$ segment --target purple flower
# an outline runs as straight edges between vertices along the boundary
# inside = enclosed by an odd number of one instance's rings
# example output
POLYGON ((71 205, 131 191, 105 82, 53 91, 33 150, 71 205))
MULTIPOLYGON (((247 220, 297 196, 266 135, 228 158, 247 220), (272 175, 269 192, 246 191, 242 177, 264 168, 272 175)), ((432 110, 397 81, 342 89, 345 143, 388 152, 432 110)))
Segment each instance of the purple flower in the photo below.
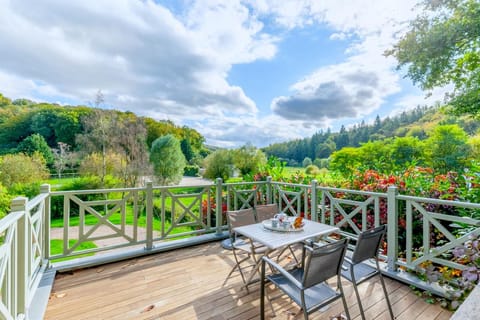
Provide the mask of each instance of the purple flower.
POLYGON ((459 258, 465 255, 465 248, 463 247, 457 247, 453 250, 453 254, 455 258, 459 258))
POLYGON ((472 282, 477 281, 478 277, 477 267, 469 267, 463 271, 463 276, 466 281, 472 282))

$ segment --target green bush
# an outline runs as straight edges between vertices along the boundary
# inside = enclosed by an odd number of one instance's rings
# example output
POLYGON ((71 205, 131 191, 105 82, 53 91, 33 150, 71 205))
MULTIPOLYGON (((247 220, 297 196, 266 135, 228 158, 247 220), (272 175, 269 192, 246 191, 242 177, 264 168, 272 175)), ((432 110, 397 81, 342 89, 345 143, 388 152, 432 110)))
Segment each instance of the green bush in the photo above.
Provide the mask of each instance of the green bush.
POLYGON ((221 177, 225 182, 231 177, 233 173, 232 156, 231 151, 223 149, 219 149, 205 158, 204 163, 206 169, 204 175, 205 178, 214 179, 221 177))
POLYGON ((22 184, 27 184, 36 182, 48 178, 49 174, 45 164, 45 161, 41 155, 37 153, 30 157, 22 153, 18 154, 10 154, 0 157, 0 181, 5 187, 10 188, 19 183, 22 184))
POLYGON ((8 193, 6 188, 0 183, 0 219, 4 217, 10 210, 10 207, 11 199, 14 197, 8 193))
POLYGON ((194 177, 199 176, 199 166, 195 165, 187 165, 184 169, 184 175, 186 176, 190 176, 194 177))
POLYGON ((315 165, 311 164, 312 165, 307 166, 305 170, 305 173, 309 175, 313 175, 314 176, 319 174, 320 173, 320 169, 315 165))
MULTIPOLYGON (((121 186, 122 182, 117 178, 107 175, 102 186, 101 178, 97 176, 84 177, 73 179, 68 183, 61 186, 58 191, 81 190, 87 190, 106 189, 115 188, 121 186)), ((51 197, 51 214, 52 218, 59 218, 63 217, 63 197, 51 197)), ((77 197, 83 201, 102 200, 106 199, 104 194, 87 194, 85 195, 77 195, 77 197)), ((78 209, 73 205, 70 209, 70 215, 74 216, 78 215, 78 209)))
POLYGON ((311 165, 312 165, 312 161, 311 158, 307 157, 305 157, 302 163, 303 167, 307 167, 311 165))

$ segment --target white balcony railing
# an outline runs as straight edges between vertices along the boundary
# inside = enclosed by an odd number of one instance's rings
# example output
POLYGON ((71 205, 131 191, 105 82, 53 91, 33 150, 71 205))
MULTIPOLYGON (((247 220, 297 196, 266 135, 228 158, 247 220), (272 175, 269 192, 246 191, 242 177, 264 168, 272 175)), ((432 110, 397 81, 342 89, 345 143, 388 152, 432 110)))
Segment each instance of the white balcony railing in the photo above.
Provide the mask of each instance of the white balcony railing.
POLYGON ((227 229, 224 212, 267 203, 276 203, 280 211, 293 215, 302 215, 307 218, 339 227, 341 235, 353 238, 367 228, 387 223, 388 229, 384 256, 386 264, 385 273, 439 294, 443 292, 415 279, 403 270, 415 270, 425 261, 453 268, 461 269, 466 267, 446 259, 445 255, 457 246, 480 235, 480 220, 473 218, 479 216, 480 204, 422 198, 398 195, 396 187, 390 187, 387 193, 381 193, 321 187, 314 180, 310 185, 292 184, 270 181, 243 183, 224 183, 219 179, 210 185, 186 187, 158 187, 148 182, 144 187, 96 190, 84 190, 51 192, 48 185, 42 186, 40 195, 31 200, 21 197, 12 200, 11 213, 0 221, 0 319, 16 319, 29 318, 28 311, 42 274, 48 266, 58 269, 75 268, 105 263, 115 260, 226 238, 227 229), (441 206, 452 208, 452 212, 462 211, 462 215, 434 212, 441 206), (455 235, 448 226, 453 223, 461 224, 464 232, 455 235), (432 242, 431 233, 433 229, 442 236, 441 246, 432 242), (53 240, 60 244, 60 251, 51 252, 53 240), (87 247, 92 243, 98 244, 93 247, 87 247))

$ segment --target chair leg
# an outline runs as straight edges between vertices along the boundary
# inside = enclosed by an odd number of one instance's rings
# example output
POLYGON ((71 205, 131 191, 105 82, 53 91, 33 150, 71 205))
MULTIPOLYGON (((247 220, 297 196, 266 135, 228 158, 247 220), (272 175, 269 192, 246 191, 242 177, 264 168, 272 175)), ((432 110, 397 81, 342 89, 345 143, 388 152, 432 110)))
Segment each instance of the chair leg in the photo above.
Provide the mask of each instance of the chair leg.
MULTIPOLYGON (((248 286, 247 281, 241 267, 241 263, 242 263, 250 258, 250 255, 246 254, 248 255, 244 258, 240 260, 239 259, 235 251, 235 249, 233 249, 233 252, 236 263, 236 267, 237 267, 242 279, 243 283, 245 284, 245 288, 248 294, 250 293, 249 290, 248 286)), ((235 270, 235 266, 234 269, 230 272, 232 272, 235 270)))
POLYGON ((262 261, 261 268, 261 272, 260 295, 260 319, 263 320, 265 319, 265 314, 264 316, 265 309, 264 303, 265 304, 264 298, 265 300, 265 263, 266 262, 262 261))
POLYGON ((362 316, 362 320, 365 320, 365 316, 363 308, 357 286, 354 274, 354 268, 353 264, 350 268, 350 271, 352 282, 359 307, 361 318, 362 316))
MULTIPOLYGON (((388 295, 388 291, 387 293, 386 287, 383 276, 379 270, 379 275, 382 286, 385 296, 391 319, 395 319, 390 301, 388 295)), ((376 263, 377 265, 377 269, 380 270, 379 264, 377 259, 376 263)))
POLYGON ((347 319, 348 320, 350 320, 350 316, 348 307, 345 296, 340 276, 339 275, 337 282, 338 280, 338 286, 340 290, 342 296, 341 297, 347 319))

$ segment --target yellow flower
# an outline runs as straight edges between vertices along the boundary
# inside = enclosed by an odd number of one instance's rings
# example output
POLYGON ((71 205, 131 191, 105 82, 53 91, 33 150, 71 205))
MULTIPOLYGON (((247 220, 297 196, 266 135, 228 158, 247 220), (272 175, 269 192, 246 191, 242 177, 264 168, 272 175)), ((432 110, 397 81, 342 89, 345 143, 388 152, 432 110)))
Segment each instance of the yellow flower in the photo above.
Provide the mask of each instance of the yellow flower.
POLYGON ((457 277, 461 276, 462 275, 462 271, 457 269, 453 269, 451 272, 452 276, 457 277))

